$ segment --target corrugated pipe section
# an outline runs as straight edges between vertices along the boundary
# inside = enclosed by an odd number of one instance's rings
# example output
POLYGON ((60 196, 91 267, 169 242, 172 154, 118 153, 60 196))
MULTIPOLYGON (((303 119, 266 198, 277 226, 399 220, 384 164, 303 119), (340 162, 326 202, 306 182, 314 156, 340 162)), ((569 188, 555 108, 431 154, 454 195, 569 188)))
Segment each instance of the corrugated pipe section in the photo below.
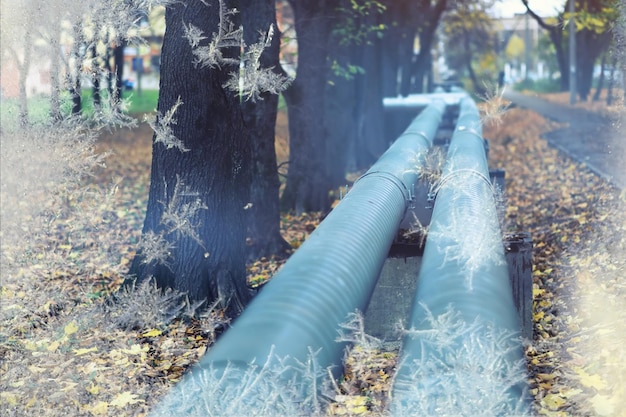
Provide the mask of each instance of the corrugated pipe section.
POLYGON ((336 341, 340 324, 345 322, 350 312, 365 309, 399 226, 410 202, 424 156, 430 147, 445 109, 445 102, 437 100, 427 107, 369 170, 355 183, 353 188, 255 298, 229 330, 225 332, 200 362, 167 396, 155 411, 154 415, 246 415, 251 406, 257 413, 269 402, 273 402, 277 416, 288 411, 302 413, 307 397, 319 390, 317 386, 326 368, 333 364, 339 372, 344 346, 336 341), (233 404, 230 392, 245 393, 242 405, 233 404), (268 377, 274 379, 275 388, 267 387, 268 377), (284 402, 295 402, 295 408, 284 402))
POLYGON ((519 325, 513 301, 496 208, 493 186, 490 182, 479 114, 474 101, 468 97, 461 101, 460 116, 450 144, 442 176, 431 192, 436 199, 418 278, 417 289, 407 332, 403 340, 400 363, 392 389, 391 408, 394 416, 433 415, 522 415, 527 412, 525 397, 525 367, 519 335, 519 325))

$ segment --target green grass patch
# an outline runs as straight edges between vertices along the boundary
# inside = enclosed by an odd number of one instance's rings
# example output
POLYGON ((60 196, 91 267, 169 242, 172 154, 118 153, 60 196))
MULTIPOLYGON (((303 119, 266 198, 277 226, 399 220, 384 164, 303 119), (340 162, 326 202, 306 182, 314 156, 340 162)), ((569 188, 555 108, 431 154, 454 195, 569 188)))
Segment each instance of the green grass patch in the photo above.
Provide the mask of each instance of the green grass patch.
MULTIPOLYGON (((135 90, 122 92, 122 98, 128 101, 129 105, 127 111, 128 114, 132 115, 136 115, 155 112, 157 105, 159 91, 142 89, 141 93, 135 90)), ((94 108, 93 106, 92 89, 86 89, 81 91, 82 107, 83 111, 87 114, 91 114, 94 108)), ((106 89, 101 91, 101 95, 103 99, 108 98, 108 92, 106 89)))
MULTIPOLYGON (((136 90, 123 92, 122 97, 128 100, 128 105, 127 113, 131 115, 140 115, 148 113, 152 113, 156 111, 159 91, 143 89, 140 95, 136 90)), ((50 96, 39 95, 28 98, 28 120, 33 124, 46 124, 50 119, 50 96)), ((3 128, 10 130, 16 127, 18 123, 19 107, 19 100, 16 98, 3 98, 0 107, 0 123, 3 128)), ((85 89, 81 91, 82 106, 82 110, 84 114, 88 116, 93 114, 94 109, 91 89, 85 89)), ((61 93, 61 110, 63 114, 69 114, 72 106, 71 99, 68 92, 61 93)), ((101 92, 103 99, 108 98, 108 91, 104 88, 101 92)))
POLYGON ((560 79, 539 79, 537 80, 527 79, 516 83, 514 87, 516 91, 521 91, 526 90, 535 92, 540 93, 552 93, 560 91, 560 79))

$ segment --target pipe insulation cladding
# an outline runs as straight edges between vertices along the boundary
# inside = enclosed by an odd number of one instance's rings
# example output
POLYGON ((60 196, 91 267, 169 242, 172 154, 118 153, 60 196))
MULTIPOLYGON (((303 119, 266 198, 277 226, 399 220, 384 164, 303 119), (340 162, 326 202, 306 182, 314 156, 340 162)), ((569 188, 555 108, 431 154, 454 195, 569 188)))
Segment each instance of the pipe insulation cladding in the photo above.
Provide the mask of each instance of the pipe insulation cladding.
POLYGON ((472 416, 479 415, 527 415, 528 409, 526 395, 526 369, 519 334, 519 325, 513 300, 497 213, 493 187, 490 181, 479 113, 473 100, 468 97, 461 100, 459 119, 451 140, 442 176, 434 188, 436 197, 418 278, 417 287, 408 329, 403 339, 400 362, 392 389, 391 408, 393 416, 438 415, 472 416))
POLYGON ((351 190, 264 288, 194 368, 172 389, 151 415, 205 415, 228 416, 263 415, 264 410, 271 415, 302 415, 307 412, 315 412, 315 406, 307 404, 308 399, 318 394, 320 383, 328 367, 341 363, 345 345, 336 342, 339 328, 356 309, 364 312, 400 223, 413 197, 412 191, 418 179, 425 155, 431 146, 446 106, 442 100, 435 100, 417 116, 406 130, 365 174, 357 180, 351 190))

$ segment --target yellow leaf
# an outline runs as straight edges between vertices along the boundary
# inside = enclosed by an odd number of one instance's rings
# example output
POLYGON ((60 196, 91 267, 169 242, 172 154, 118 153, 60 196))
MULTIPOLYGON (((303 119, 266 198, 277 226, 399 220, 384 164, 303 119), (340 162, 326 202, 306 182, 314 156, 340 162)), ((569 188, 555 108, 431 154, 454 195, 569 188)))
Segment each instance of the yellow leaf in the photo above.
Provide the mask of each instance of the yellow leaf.
POLYGON ((76 356, 80 356, 88 353, 95 352, 99 349, 96 347, 91 347, 93 348, 88 348, 74 349, 74 352, 76 356))
POLYGON ((37 401, 37 397, 35 396, 34 396, 30 398, 26 404, 26 408, 30 408, 35 405, 37 401))
POLYGON ((367 405, 368 397, 364 396, 352 396, 347 398, 345 402, 348 406, 355 407, 364 406, 366 403, 367 405))
POLYGON ((368 410, 366 406, 357 406, 359 407, 354 407, 349 409, 350 413, 353 414, 363 414, 367 412, 368 410))
POLYGON ((537 288, 533 288, 533 298, 536 298, 545 293, 545 290, 543 289, 537 288))
POLYGON ((95 395, 99 393, 100 391, 100 387, 92 383, 91 386, 85 388, 87 391, 93 395, 95 395))
POLYGON ((578 367, 572 369, 578 374, 580 381, 584 386, 600 390, 606 387, 606 383, 599 375, 595 374, 590 374, 586 372, 583 368, 576 368, 578 367))
POLYGON ((542 401, 550 410, 556 410, 561 407, 566 403, 566 400, 560 396, 556 394, 547 394, 542 401))
POLYGON ((141 345, 137 344, 133 344, 129 349, 124 349, 124 352, 131 355, 137 355, 148 351, 149 347, 147 344, 143 347, 141 345))
POLYGON ((38 347, 36 343, 28 340, 23 343, 25 348, 30 351, 34 351, 38 349, 38 347))
POLYGON ((7 404, 12 406, 16 406, 18 402, 18 396, 11 392, 0 392, 0 399, 2 403, 7 404))
POLYGON ((71 322, 65 326, 64 331, 65 335, 68 336, 69 336, 77 332, 78 331, 78 327, 76 323, 73 321, 71 322))
POLYGON ((57 350, 60 345, 60 342, 58 341, 53 341, 47 348, 47 349, 49 352, 53 352, 57 350))
POLYGON ((141 399, 137 399, 138 396, 136 394, 132 394, 128 391, 122 393, 117 395, 115 399, 111 401, 110 405, 118 408, 122 408, 129 404, 136 404, 145 401, 141 399))
POLYGON ((157 329, 152 329, 142 333, 142 337, 154 337, 158 336, 162 334, 162 331, 161 331, 157 329))
POLYGON ((99 401, 99 402, 94 405, 94 406, 89 408, 88 411, 93 415, 98 416, 107 415, 108 413, 108 403, 104 401, 99 401))
POLYGON ((32 373, 42 373, 48 371, 48 369, 36 366, 37 365, 30 365, 29 367, 28 365, 28 370, 32 373))

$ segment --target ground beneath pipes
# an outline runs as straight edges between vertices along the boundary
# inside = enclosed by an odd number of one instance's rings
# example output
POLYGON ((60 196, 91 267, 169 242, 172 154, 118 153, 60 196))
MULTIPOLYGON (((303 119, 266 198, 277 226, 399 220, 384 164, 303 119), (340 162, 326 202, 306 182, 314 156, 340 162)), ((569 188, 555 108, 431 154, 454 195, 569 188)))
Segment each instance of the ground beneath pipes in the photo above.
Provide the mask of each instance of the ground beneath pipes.
MULTIPOLYGON (((219 310, 197 317, 166 321, 154 311, 156 302, 168 303, 172 298, 146 287, 128 295, 123 312, 102 316, 100 307, 108 294, 119 286, 127 269, 140 234, 148 191, 151 132, 143 125, 135 130, 114 132, 99 139, 99 150, 113 150, 105 169, 86 181, 92 193, 100 192, 109 197, 90 200, 88 193, 75 205, 74 216, 81 216, 82 234, 67 240, 76 225, 77 217, 62 218, 55 232, 21 246, 2 239, 3 255, 21 263, 9 276, 3 272, 1 293, 0 354, 0 404, 5 415, 36 416, 142 416, 203 355, 229 320, 219 310), (122 325, 138 313, 147 319, 129 330, 122 325)), ((484 135, 490 139, 490 167, 506 169, 506 184, 504 229, 508 232, 529 231, 534 239, 534 338, 526 344, 530 386, 535 414, 553 416, 618 415, 624 409, 626 364, 625 346, 625 231, 626 195, 563 154, 549 147, 541 135, 559 126, 530 111, 512 108, 502 116, 499 126, 487 126, 484 135)), ((332 415, 383 415, 398 349, 358 344, 347 354, 345 377, 336 383, 325 413, 332 415)), ((320 218, 320 214, 284 215, 282 220, 285 237, 295 248, 304 241, 320 218)), ((269 259, 249 264, 249 277, 252 282, 264 282, 280 267, 281 261, 269 259)), ((27 202, 46 208, 47 200, 27 202)))

